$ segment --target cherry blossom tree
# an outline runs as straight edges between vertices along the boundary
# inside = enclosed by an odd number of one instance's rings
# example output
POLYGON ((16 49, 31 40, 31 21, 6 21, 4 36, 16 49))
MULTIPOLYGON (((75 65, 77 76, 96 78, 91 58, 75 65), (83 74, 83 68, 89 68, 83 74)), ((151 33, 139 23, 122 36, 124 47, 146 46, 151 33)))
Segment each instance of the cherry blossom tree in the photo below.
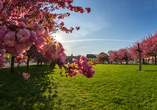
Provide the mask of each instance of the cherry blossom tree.
POLYGON ((118 51, 115 50, 115 52, 114 50, 108 58, 109 58, 109 61, 114 62, 112 61, 118 62, 119 58, 118 51))
POLYGON ((143 64, 144 62, 144 58, 148 57, 148 56, 144 50, 145 49, 145 45, 143 45, 143 41, 141 42, 137 42, 139 41, 135 42, 132 46, 131 45, 128 49, 130 53, 130 58, 133 59, 138 59, 139 57, 139 53, 137 50, 138 48, 138 43, 140 48, 140 50, 143 52, 140 53, 141 55, 141 59, 143 59, 143 64))
POLYGON ((32 45, 28 51, 26 51, 26 55, 28 56, 27 63, 27 69, 28 69, 30 58, 31 58, 38 62, 38 66, 39 64, 39 62, 49 62, 48 59, 46 59, 39 51, 38 53, 38 49, 34 46, 36 45, 32 45))
POLYGON ((128 64, 128 60, 130 60, 130 53, 128 49, 129 48, 123 48, 116 51, 113 51, 109 57, 110 62, 111 61, 113 61, 117 62, 122 63, 122 61, 125 61, 127 65, 128 64))
MULTIPOLYGON (((58 42, 51 39, 51 38, 48 33, 54 33, 60 30, 66 32, 66 33, 70 33, 75 29, 72 27, 69 29, 64 26, 64 22, 58 22, 58 20, 63 19, 66 17, 70 16, 70 13, 63 13, 59 14, 55 13, 51 13, 55 10, 58 10, 59 8, 68 9, 72 11, 77 12, 83 13, 84 11, 83 7, 77 6, 73 6, 72 4, 73 0, 19 0, 1 0, 0 3, 0 15, 1 13, 0 20, 0 44, 1 48, 6 50, 6 52, 12 55, 11 66, 11 72, 13 72, 14 64, 14 60, 15 56, 17 56, 21 55, 31 48, 30 47, 34 44, 35 46, 42 55, 51 62, 50 67, 51 72, 52 70, 57 63, 61 69, 63 67, 68 71, 68 75, 72 74, 72 70, 74 71, 74 65, 71 70, 64 66, 66 56, 64 52, 64 49, 61 43, 58 42)), ((79 68, 75 68, 76 69, 81 70, 82 74, 88 77, 92 76, 94 71, 91 66, 87 66, 87 64, 84 60, 86 58, 82 57, 83 58, 79 60, 81 61, 75 61, 75 63, 77 62, 79 68), (85 66, 84 63, 86 66, 85 70, 84 70, 79 69, 85 66), (80 62, 85 62, 83 63, 80 62)), ((23 73, 23 77, 27 80, 30 75, 23 73)), ((88 7, 84 9, 86 10, 87 14, 88 13, 92 10, 88 7)), ((80 27, 76 27, 76 31, 80 29, 80 27)), ((71 68, 71 67, 70 65, 69 68, 71 68)))
POLYGON ((5 51, 6 53, 5 49, 0 49, 0 68, 3 68, 5 65, 5 51))
POLYGON ((128 48, 123 48, 118 50, 119 56, 119 61, 122 61, 120 62, 125 61, 127 65, 128 63, 128 62, 130 59, 130 51, 129 53, 128 48))
MULTIPOLYGON (((153 37, 151 33, 150 37, 148 34, 148 37, 143 38, 142 41, 143 46, 144 50, 144 53, 149 56, 154 56, 155 58, 155 64, 157 64, 156 62, 157 48, 157 34, 156 32, 154 36, 153 37)), ((152 64, 153 62, 153 57, 152 59, 152 64)))

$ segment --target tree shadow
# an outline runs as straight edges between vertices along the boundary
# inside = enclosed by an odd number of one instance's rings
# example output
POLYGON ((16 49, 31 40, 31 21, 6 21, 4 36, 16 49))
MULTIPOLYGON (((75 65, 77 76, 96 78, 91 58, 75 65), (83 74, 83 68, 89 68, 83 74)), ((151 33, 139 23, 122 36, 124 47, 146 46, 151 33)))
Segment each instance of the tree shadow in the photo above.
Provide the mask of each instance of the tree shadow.
POLYGON ((157 70, 143 70, 146 72, 157 72, 157 70))
POLYGON ((54 71, 50 73, 49 69, 49 66, 45 65, 41 66, 37 66, 33 65, 28 69, 25 68, 27 67, 18 67, 14 69, 17 69, 21 74, 24 72, 28 73, 32 76, 27 80, 24 80, 22 76, 18 75, 16 71, 14 72, 16 73, 8 73, 10 72, 10 68, 8 68, 0 69, 0 109, 3 110, 32 110, 37 109, 41 110, 45 109, 45 110, 49 109, 53 109, 54 104, 55 106, 55 101, 54 99, 58 96, 57 85, 54 80, 52 75, 49 75, 54 73, 54 71))

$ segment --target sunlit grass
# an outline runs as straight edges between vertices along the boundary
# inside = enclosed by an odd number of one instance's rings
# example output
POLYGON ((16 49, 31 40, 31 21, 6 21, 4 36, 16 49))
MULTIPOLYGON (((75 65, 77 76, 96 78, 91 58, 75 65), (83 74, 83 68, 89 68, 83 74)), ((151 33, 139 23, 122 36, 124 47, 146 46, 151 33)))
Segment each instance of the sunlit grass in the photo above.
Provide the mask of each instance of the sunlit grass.
POLYGON ((100 110, 111 109, 116 110, 114 109, 126 110, 130 109, 137 110, 142 109, 140 110, 149 109, 157 109, 157 65, 142 65, 143 72, 138 72, 138 65, 123 65, 99 64, 95 66, 96 74, 91 78, 87 78, 83 75, 79 74, 74 77, 65 77, 65 74, 59 75, 60 71, 57 66, 50 74, 49 66, 30 66, 30 69, 24 69, 27 67, 21 67, 16 69, 21 72, 20 73, 24 72, 28 72, 31 76, 28 80, 24 80, 22 76, 17 73, 9 73, 10 70, 6 68, 4 69, 0 69, 0 110, 43 110, 41 109, 48 110, 54 110, 52 109, 61 110, 70 110, 70 109, 74 110, 78 109, 79 110, 100 110))

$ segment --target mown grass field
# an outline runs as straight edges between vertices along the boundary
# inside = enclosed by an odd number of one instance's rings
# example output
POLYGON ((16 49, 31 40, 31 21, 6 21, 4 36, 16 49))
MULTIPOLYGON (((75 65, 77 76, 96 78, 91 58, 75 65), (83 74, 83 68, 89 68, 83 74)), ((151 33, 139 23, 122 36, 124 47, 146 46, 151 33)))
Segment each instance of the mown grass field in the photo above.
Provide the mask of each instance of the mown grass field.
POLYGON ((93 78, 87 78, 83 75, 79 74, 74 77, 65 77, 65 74, 59 75, 60 71, 57 66, 50 74, 49 65, 43 66, 35 66, 37 65, 31 66, 27 71, 26 67, 17 67, 16 69, 21 72, 27 72, 32 76, 28 80, 24 80, 22 76, 17 73, 9 73, 10 69, 6 68, 0 70, 0 110, 108 110, 106 109, 113 110, 157 110, 157 65, 142 65, 143 72, 138 72, 138 65, 121 65, 101 64, 97 64, 95 67, 96 72, 93 78))

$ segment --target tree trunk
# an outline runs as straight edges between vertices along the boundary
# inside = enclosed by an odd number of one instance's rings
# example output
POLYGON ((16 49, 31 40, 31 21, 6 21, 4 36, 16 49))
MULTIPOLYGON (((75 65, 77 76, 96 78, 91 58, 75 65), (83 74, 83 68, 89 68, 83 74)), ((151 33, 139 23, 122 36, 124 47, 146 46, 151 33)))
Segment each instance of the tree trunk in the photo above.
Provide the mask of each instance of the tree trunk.
POLYGON ((11 61, 11 68, 10 73, 13 73, 14 71, 14 58, 16 57, 12 56, 11 61))
POLYGON ((155 64, 157 64, 156 59, 156 55, 154 56, 155 58, 155 64))
POLYGON ((38 59, 37 64, 39 67, 39 61, 38 59))
POLYGON ((41 64, 42 66, 42 62, 41 60, 41 64))
POLYGON ((126 61, 126 64, 128 64, 128 61, 126 61))
POLYGON ((143 64, 145 64, 144 57, 143 59, 143 64))
POLYGON ((152 57, 152 65, 153 63, 153 55, 152 57))
POLYGON ((28 70, 29 64, 30 56, 28 56, 27 63, 27 68, 28 70))

